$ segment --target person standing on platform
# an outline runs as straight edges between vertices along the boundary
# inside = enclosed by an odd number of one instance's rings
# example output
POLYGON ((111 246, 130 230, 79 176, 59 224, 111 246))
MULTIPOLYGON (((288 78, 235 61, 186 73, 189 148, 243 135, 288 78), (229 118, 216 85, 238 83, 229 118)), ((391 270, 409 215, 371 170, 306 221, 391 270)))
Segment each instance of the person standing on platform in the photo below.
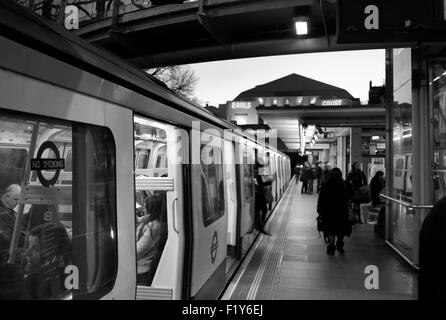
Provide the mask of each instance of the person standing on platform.
POLYGON ((331 164, 329 162, 325 162, 323 167, 322 174, 322 181, 321 185, 327 181, 328 180, 329 172, 331 169, 331 164))
POLYGON ((309 170, 310 170, 308 162, 305 162, 304 165, 301 170, 300 177, 300 181, 302 181, 301 193, 307 193, 308 185, 309 170))
POLYGON ((317 194, 318 192, 319 194, 322 183, 322 181, 323 171, 321 166, 321 162, 317 162, 316 165, 315 171, 315 175, 317 180, 317 194))
POLYGON ((340 254, 344 252, 344 242, 343 240, 345 236, 350 236, 352 231, 348 215, 348 204, 347 197, 341 170, 337 168, 333 168, 330 172, 327 181, 322 185, 317 204, 317 211, 321 220, 322 230, 324 234, 324 238, 328 239, 327 254, 330 255, 334 255, 336 248, 340 254))
POLYGON ((262 164, 256 163, 254 166, 254 172, 255 194, 255 228, 260 232, 269 235, 271 234, 264 230, 264 226, 266 222, 267 207, 267 203, 265 195, 265 191, 264 187, 272 184, 272 181, 263 181, 262 177, 259 173, 259 168, 264 166, 262 164))
POLYGON ((424 220, 420 233, 419 240, 419 262, 418 285, 418 299, 426 301, 439 300, 446 301, 446 239, 445 235, 446 231, 446 197, 444 197, 436 203, 424 220))
POLYGON ((294 183, 298 184, 299 179, 301 170, 301 167, 298 163, 295 167, 294 171, 295 179, 296 182, 294 183))
POLYGON ((364 173, 360 168, 358 162, 354 162, 352 165, 352 169, 349 173, 346 181, 350 184, 352 199, 353 206, 353 210, 356 216, 359 223, 362 224, 361 214, 360 207, 360 201, 355 197, 361 195, 361 187, 367 186, 367 181, 366 177, 364 173))
POLYGON ((315 166, 316 165, 312 164, 311 165, 308 172, 308 194, 312 194, 313 192, 314 183, 315 175, 315 166))
POLYGON ((385 186, 384 178, 384 174, 383 171, 377 171, 372 179, 370 183, 370 193, 372 202, 372 206, 376 207, 376 206, 384 204, 380 197, 380 194, 382 190, 385 186))

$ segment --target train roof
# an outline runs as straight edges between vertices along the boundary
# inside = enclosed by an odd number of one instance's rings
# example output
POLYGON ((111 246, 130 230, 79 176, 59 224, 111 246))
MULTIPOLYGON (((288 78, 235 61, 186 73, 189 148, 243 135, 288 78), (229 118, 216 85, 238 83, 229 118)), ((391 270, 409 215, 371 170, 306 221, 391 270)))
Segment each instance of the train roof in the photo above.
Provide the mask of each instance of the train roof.
MULTIPOLYGON (((104 49, 96 47, 61 27, 53 22, 49 21, 10 1, 0 1, 0 35, 90 73, 151 98, 183 112, 193 115, 223 128, 232 129, 238 129, 239 127, 222 118, 218 117, 202 107, 198 106, 169 89, 164 83, 104 49)), ((250 137, 253 141, 255 137, 250 137)))

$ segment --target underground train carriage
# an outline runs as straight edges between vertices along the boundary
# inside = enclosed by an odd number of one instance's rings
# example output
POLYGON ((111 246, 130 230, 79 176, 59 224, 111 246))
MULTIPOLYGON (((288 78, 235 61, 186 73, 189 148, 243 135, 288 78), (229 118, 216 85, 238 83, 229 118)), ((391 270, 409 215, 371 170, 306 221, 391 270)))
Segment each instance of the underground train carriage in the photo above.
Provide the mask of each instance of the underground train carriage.
POLYGON ((234 126, 187 102, 148 78, 145 74, 110 56, 38 18, 1 2, 0 7, 0 32, 0 147, 1 219, 1 276, 11 273, 18 282, 0 292, 0 298, 61 299, 186 299, 217 298, 225 284, 227 276, 238 265, 253 241, 254 205, 253 162, 267 150, 267 174, 276 176, 272 192, 277 204, 284 189, 290 159, 273 148, 260 144, 247 133, 230 142, 221 132, 234 126), (197 151, 206 155, 205 161, 193 161, 193 145, 197 151), (211 136, 221 143, 207 148, 211 136), (207 161, 214 158, 223 159, 223 163, 207 161), (193 126, 199 120, 200 130, 193 126), (76 48, 76 55, 69 49, 76 48))
MULTIPOLYGON (((186 257, 195 252, 192 263, 196 273, 192 273, 191 285, 195 284, 195 298, 217 297, 225 282, 213 278, 217 272, 224 277, 226 273, 226 246, 236 247, 236 242, 231 235, 239 225, 247 230, 253 225, 252 206, 241 212, 252 219, 237 222, 237 198, 234 181, 244 190, 240 193, 247 199, 253 199, 253 191, 244 193, 246 188, 252 188, 250 166, 244 158, 245 175, 237 179, 234 165, 191 165, 190 176, 191 190, 196 191, 189 194, 184 191, 183 170, 182 165, 172 164, 166 159, 175 159, 174 152, 187 153, 189 149, 168 144, 181 138, 187 141, 187 132, 140 116, 134 116, 135 158, 135 204, 136 220, 143 220, 145 211, 160 210, 160 226, 154 247, 153 270, 144 277, 139 276, 139 266, 136 262, 137 277, 136 297, 153 299, 170 298, 184 286, 183 279, 174 284, 172 274, 184 272, 184 264, 177 263, 182 256, 186 257), (185 207, 184 202, 192 203, 193 227, 189 230, 193 235, 193 250, 178 247, 184 239, 186 228, 180 210, 185 207), (204 294, 199 291, 210 284, 219 286, 204 294), (157 207, 148 202, 154 199, 160 200, 162 204, 157 207), (232 240, 223 238, 227 234, 232 240), (192 198, 185 201, 185 195, 192 198), (213 268, 214 262, 220 265, 213 268)), ((42 153, 31 160, 44 162, 47 156, 66 160, 67 167, 60 168, 61 172, 54 185, 44 186, 55 175, 48 170, 37 171, 42 175, 36 179, 33 169, 25 166, 17 177, 12 177, 9 182, 14 183, 23 175, 28 183, 21 183, 22 189, 19 202, 19 216, 28 218, 26 233, 33 234, 36 226, 60 226, 64 234, 53 240, 71 242, 72 247, 63 254, 64 275, 54 279, 61 281, 75 292, 82 278, 91 275, 83 273, 82 258, 89 258, 97 255, 98 263, 110 266, 114 257, 119 261, 112 266, 117 269, 122 254, 116 246, 116 236, 130 250, 133 237, 127 228, 121 228, 121 224, 131 225, 133 218, 124 220, 119 214, 114 218, 112 214, 114 206, 121 207, 120 203, 96 204, 105 197, 111 201, 115 198, 120 199, 119 191, 113 196, 113 183, 117 183, 117 190, 125 184, 113 180, 113 170, 114 154, 122 154, 124 144, 116 143, 113 147, 112 132, 102 132, 103 128, 82 124, 62 122, 27 114, 3 113, 0 120, 3 128, 10 127, 6 133, 11 146, 21 145, 29 154, 42 153), (90 221, 79 208, 77 201, 85 201, 89 196, 95 204, 90 214, 97 215, 107 211, 106 222, 90 221), (59 153, 52 148, 52 156, 44 149, 48 141, 55 145, 55 135, 47 133, 56 127, 65 134, 64 148, 71 151, 59 153), (82 143, 92 143, 94 139, 88 140, 89 130, 97 131, 105 140, 85 150, 82 143), (96 158, 104 153, 105 158, 100 161, 109 171, 99 167, 96 158), (94 189, 92 194, 79 192, 83 187, 94 189), (83 136, 79 136, 80 127, 90 127, 83 136), (89 174, 96 177, 93 185, 87 180, 89 174), (102 144, 107 147, 108 154, 103 150, 98 150, 102 144), (83 181, 78 176, 84 176, 87 181, 83 181), (87 159, 82 156, 87 152, 87 159), (99 225, 93 229, 95 223, 99 225)), ((224 158, 234 156, 234 145, 225 140, 224 158)), ((51 293, 53 298, 65 297, 67 289, 51 293)), ((129 271, 125 278, 128 284, 136 276, 129 271)), ((122 288, 110 297, 119 298, 126 288, 122 288)), ((135 241, 137 245, 136 261, 139 253, 138 228, 135 241)), ((29 257, 25 256, 27 263, 23 272, 29 277, 27 268, 29 257)), ((3 168, 1 173, 4 177, 9 168, 3 168)), ((212 150, 221 156, 222 150, 212 150)), ((50 298, 37 295, 31 298, 50 298)), ((95 271, 102 272, 100 264, 95 271)), ((14 249, 19 249, 20 245, 16 244, 14 249)), ((127 182, 133 182, 128 176, 127 182)), ((25 160, 18 163, 29 163, 25 160)))
MULTIPOLYGON (((153 269, 148 270, 146 279, 137 275, 137 298, 173 298, 174 289, 181 290, 184 280, 168 283, 174 273, 181 274, 185 265, 177 263, 182 256, 190 256, 190 252, 204 253, 195 255, 192 265, 201 278, 192 278, 189 283, 196 284, 196 296, 217 271, 224 277, 227 270, 220 270, 226 263, 225 243, 232 248, 232 255, 237 246, 235 234, 237 225, 249 230, 253 223, 252 206, 244 208, 245 220, 238 222, 237 213, 237 194, 235 190, 235 180, 246 200, 253 200, 252 181, 252 167, 244 156, 244 175, 237 179, 236 165, 192 165, 190 172, 191 194, 186 194, 183 181, 184 167, 167 161, 175 158, 175 152, 188 154, 189 148, 179 149, 173 142, 182 139, 188 142, 187 131, 139 116, 134 116, 134 134, 135 198, 136 221, 143 220, 144 210, 151 210, 147 202, 154 198, 161 199, 159 235, 154 247, 153 269), (178 210, 185 207, 185 196, 191 197, 188 201, 195 204, 192 209, 193 225, 189 232, 193 234, 195 245, 192 249, 179 248, 186 232, 185 222, 179 218, 184 215, 178 210), (232 240, 224 239, 226 232, 231 236, 232 240), (212 269, 214 262, 219 263, 218 269, 212 269), (183 233, 182 241, 174 241, 183 233)), ((73 255, 87 251, 82 256, 88 258, 97 253, 88 251, 97 248, 87 247, 86 241, 95 240, 94 247, 106 246, 109 253, 101 255, 105 265, 110 265, 116 235, 123 235, 122 240, 130 250, 132 237, 127 228, 121 228, 120 215, 116 219, 112 215, 114 203, 110 203, 104 207, 96 205, 89 214, 97 215, 102 211, 109 213, 108 222, 90 231, 88 236, 79 230, 88 229, 89 221, 84 217, 76 217, 82 214, 75 201, 83 201, 90 196, 94 202, 100 202, 102 197, 120 199, 120 193, 113 195, 113 171, 83 172, 89 169, 98 170, 98 155, 106 150, 98 150, 105 140, 86 151, 82 144, 90 142, 87 137, 79 136, 80 128, 89 126, 32 115, 5 111, 1 118, 2 128, 8 137, 9 147, 3 146, 5 150, 19 146, 29 154, 37 154, 35 158, 14 162, 3 168, 1 173, 4 178, 13 166, 18 173, 3 186, 18 182, 24 176, 18 210, 21 216, 28 220, 26 233, 33 233, 33 225, 60 224, 66 229, 62 239, 72 241, 72 250, 64 258, 67 275, 61 277, 64 282, 69 279, 74 290, 79 285, 78 281, 89 274, 81 274, 80 258, 73 255), (26 166, 27 160, 44 162, 47 157, 65 160, 66 167, 61 168, 53 185, 43 185, 56 176, 49 170, 34 170, 26 166), (88 182, 78 178, 89 173, 100 177, 94 187, 95 195, 83 195, 80 191, 82 187, 93 188, 88 182), (55 146, 61 131, 64 136, 63 145, 52 149, 44 146, 50 142, 55 146), (82 155, 85 151, 89 155, 86 161, 82 155), (82 219, 86 220, 83 225, 77 225, 82 219), (40 177, 36 178, 36 172, 41 173, 40 177)), ((113 154, 122 154, 124 144, 117 143, 113 146, 113 136, 105 130, 102 134, 109 140, 107 150, 110 154, 99 162, 113 170, 113 154)), ((225 140, 224 158, 229 159, 234 156, 234 144, 225 140)), ((128 167, 123 167, 121 174, 129 175, 128 167)), ((120 260, 120 252, 114 247, 114 255, 120 260)), ((130 273, 126 275, 127 282, 136 276, 130 273)), ((217 287, 210 296, 216 296, 219 292, 217 287)), ((223 285, 222 279, 210 281, 223 285)), ((133 218, 125 222, 127 226, 134 222, 133 218)), ((133 180, 127 176, 127 181, 133 184, 133 180)), ((223 150, 217 150, 219 158, 223 150)), ((20 245, 16 243, 14 248, 19 249, 20 245)), ((138 239, 134 239, 139 250, 138 239)), ((95 131, 101 130, 92 125, 95 131)))

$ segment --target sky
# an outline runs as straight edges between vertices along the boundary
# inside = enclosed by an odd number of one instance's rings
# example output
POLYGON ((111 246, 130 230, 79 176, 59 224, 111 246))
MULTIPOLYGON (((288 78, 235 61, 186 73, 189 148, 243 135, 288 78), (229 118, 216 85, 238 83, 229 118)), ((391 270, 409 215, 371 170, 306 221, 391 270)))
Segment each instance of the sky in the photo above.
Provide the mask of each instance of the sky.
POLYGON ((288 55, 241 59, 192 64, 188 65, 194 70, 198 80, 195 89, 195 96, 204 104, 217 106, 233 99, 241 92, 288 75, 294 73, 345 89, 355 98, 359 98, 361 102, 368 103, 369 80, 373 86, 383 86, 385 77, 385 50, 359 50, 355 51, 332 52, 288 55))

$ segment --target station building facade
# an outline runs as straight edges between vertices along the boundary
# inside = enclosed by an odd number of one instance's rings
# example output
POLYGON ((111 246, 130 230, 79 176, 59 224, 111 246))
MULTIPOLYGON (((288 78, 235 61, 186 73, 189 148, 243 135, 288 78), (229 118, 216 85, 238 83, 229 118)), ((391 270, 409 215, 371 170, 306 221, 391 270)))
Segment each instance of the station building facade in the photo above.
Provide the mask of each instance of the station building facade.
MULTIPOLYGON (((255 87, 240 93, 236 98, 223 104, 211 111, 242 127, 250 126, 254 129, 258 126, 262 128, 267 127, 277 130, 278 146, 280 150, 287 153, 292 160, 292 166, 305 160, 312 162, 319 161, 328 162, 333 166, 341 167, 345 176, 354 160, 360 162, 364 171, 370 174, 377 163, 381 163, 384 168, 385 147, 384 126, 384 109, 382 105, 380 126, 369 128, 361 122, 354 127, 338 127, 343 123, 349 123, 344 120, 337 120, 330 124, 330 120, 335 118, 334 114, 341 110, 346 111, 344 118, 350 116, 349 110, 371 109, 367 106, 362 106, 359 100, 353 97, 347 90, 296 74, 291 74, 286 76, 255 87), (305 114, 315 114, 312 118, 306 119, 305 114)), ((372 94, 381 87, 370 87, 370 99, 379 104, 384 103, 372 94)))
POLYGON ((255 87, 241 93, 233 100, 220 105, 219 108, 225 109, 227 119, 241 125, 250 124, 261 124, 264 120, 257 114, 257 107, 286 107, 335 106, 359 104, 359 100, 354 98, 346 90, 308 78, 295 74, 289 75, 255 87))

